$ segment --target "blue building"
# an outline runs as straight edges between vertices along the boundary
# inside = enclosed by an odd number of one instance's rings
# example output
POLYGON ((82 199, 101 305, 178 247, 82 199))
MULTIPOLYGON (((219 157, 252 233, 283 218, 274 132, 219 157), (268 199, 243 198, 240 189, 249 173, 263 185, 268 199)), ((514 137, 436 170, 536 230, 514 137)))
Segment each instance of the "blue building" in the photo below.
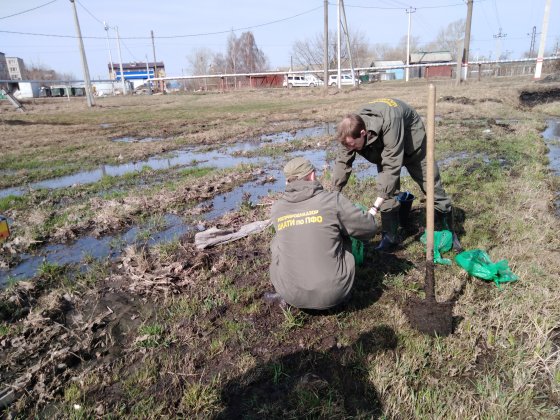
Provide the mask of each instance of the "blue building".
MULTIPOLYGON (((145 83, 149 77, 151 80, 155 77, 165 77, 165 68, 163 62, 131 62, 122 64, 124 79, 133 83, 134 88, 145 83)), ((118 63, 110 63, 108 67, 110 79, 120 81, 122 76, 121 77, 120 64, 118 63)))
POLYGON ((403 80, 405 75, 404 68, 404 62, 399 60, 373 60, 370 66, 376 69, 374 72, 376 74, 376 78, 380 80, 403 80))

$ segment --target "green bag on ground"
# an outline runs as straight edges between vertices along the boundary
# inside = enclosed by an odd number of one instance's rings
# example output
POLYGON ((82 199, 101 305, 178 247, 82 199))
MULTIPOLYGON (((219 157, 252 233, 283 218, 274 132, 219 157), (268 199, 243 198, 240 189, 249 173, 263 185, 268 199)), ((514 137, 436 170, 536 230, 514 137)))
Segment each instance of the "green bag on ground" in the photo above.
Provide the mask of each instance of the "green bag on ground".
POLYGON ((489 256, 485 251, 479 249, 475 249, 462 252, 455 257, 455 262, 473 276, 486 280, 492 280, 500 290, 501 288, 500 283, 512 282, 518 280, 518 276, 511 271, 508 265, 508 261, 504 259, 494 263, 491 260, 489 256))
MULTIPOLYGON (((441 256, 442 253, 450 251, 452 247, 452 232, 448 230, 443 230, 441 231, 434 231, 434 250, 433 255, 434 259, 434 263, 445 265, 451 265, 452 261, 441 256)), ((427 231, 421 236, 420 241, 426 246, 427 238, 427 231)))

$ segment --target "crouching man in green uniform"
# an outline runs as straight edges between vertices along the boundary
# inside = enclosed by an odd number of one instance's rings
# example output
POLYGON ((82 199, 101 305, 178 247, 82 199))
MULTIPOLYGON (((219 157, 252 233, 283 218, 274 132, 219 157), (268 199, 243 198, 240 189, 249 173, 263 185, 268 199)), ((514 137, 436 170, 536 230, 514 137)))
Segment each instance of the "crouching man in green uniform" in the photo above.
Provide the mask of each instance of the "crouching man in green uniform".
MULTIPOLYGON (((378 173, 377 181, 378 195, 372 208, 372 213, 381 212, 382 232, 382 239, 377 249, 382 251, 389 250, 399 243, 397 232, 399 224, 399 203, 396 198, 400 188, 400 172, 404 165, 413 179, 426 194, 425 178, 427 173, 426 150, 427 139, 424 125, 421 118, 413 108, 398 99, 380 98, 372 101, 366 105, 356 114, 347 114, 337 127, 337 138, 341 145, 335 162, 333 180, 335 189, 339 191, 345 186, 352 171, 352 166, 357 153, 369 161, 377 165, 378 173)), ((454 230, 451 200, 443 188, 437 164, 435 164, 434 173, 436 221, 438 228, 451 230, 453 234, 453 247, 457 252, 462 249, 454 230)))
POLYGON ((284 168, 286 180, 286 190, 282 197, 273 204, 271 212, 271 219, 277 232, 271 244, 270 279, 277 293, 287 303, 297 308, 321 310, 331 308, 344 301, 349 295, 353 284, 355 272, 355 262, 351 250, 351 236, 361 240, 370 240, 377 232, 377 224, 372 214, 364 212, 355 206, 339 192, 326 191, 316 178, 315 168, 307 159, 300 157, 289 161, 284 168))

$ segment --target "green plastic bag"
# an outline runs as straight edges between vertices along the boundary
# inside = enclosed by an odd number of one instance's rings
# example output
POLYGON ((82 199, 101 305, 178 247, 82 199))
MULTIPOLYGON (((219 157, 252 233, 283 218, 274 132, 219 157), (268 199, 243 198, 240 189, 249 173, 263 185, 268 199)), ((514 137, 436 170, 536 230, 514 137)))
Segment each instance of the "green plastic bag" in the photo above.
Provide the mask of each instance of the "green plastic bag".
POLYGON ((455 257, 455 262, 473 276, 486 280, 492 280, 500 290, 501 288, 501 283, 512 282, 518 280, 518 276, 511 271, 508 265, 508 261, 504 259, 494 263, 491 260, 489 256, 485 251, 479 249, 475 249, 462 252, 455 257))
MULTIPOLYGON (((362 266, 364 259, 364 243, 360 240, 353 237, 350 237, 352 245, 352 253, 354 257, 357 266, 362 266)), ((367 208, 358 202, 353 204, 360 209, 364 214, 367 213, 367 208)))
MULTIPOLYGON (((434 231, 434 251, 433 253, 434 263, 445 265, 451 265, 452 261, 441 256, 442 253, 450 251, 452 247, 452 241, 453 239, 451 231, 447 230, 440 231, 434 231)), ((427 231, 421 236, 420 241, 426 246, 427 238, 427 231)))
POLYGON ((355 262, 357 266, 361 266, 363 264, 364 258, 364 245, 362 241, 353 237, 350 237, 352 244, 352 255, 354 256, 355 262))

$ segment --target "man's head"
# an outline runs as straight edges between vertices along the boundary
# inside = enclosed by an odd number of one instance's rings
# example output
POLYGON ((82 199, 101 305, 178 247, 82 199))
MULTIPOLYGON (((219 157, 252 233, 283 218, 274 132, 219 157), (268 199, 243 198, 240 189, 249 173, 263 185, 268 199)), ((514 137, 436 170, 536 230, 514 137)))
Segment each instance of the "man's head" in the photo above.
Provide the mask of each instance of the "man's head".
POLYGON ((337 138, 340 143, 349 150, 360 150, 364 147, 367 132, 366 131, 366 126, 364 121, 358 114, 347 114, 337 126, 337 138))
POLYGON ((310 161, 302 157, 298 157, 289 161, 285 166, 283 170, 287 183, 302 179, 309 180, 314 180, 315 170, 313 166, 310 161))

